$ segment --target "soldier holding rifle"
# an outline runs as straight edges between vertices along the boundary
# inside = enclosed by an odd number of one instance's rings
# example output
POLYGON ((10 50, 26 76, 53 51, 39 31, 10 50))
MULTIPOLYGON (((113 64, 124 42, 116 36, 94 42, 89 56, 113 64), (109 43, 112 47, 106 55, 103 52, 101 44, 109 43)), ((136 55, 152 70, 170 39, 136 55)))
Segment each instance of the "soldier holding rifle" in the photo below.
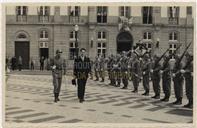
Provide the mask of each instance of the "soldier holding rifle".
POLYGON ((152 76, 151 80, 152 78, 153 88, 155 95, 152 97, 150 98, 160 99, 160 78, 161 80, 160 75, 161 64, 159 62, 160 59, 158 55, 154 55, 153 67, 150 71, 152 74, 152 76))
POLYGON ((162 75, 162 86, 164 94, 165 95, 163 99, 160 100, 163 101, 168 102, 170 97, 171 91, 171 82, 170 67, 169 63, 170 57, 166 55, 165 55, 163 59, 164 59, 164 62, 163 62, 161 71, 160 71, 162 75))
POLYGON ((193 106, 193 74, 192 76, 193 72, 193 55, 190 53, 188 53, 184 56, 186 56, 186 63, 184 67, 181 71, 182 74, 184 75, 185 79, 186 97, 187 95, 188 103, 185 105, 183 106, 187 108, 192 108, 193 106))
POLYGON ((149 55, 147 54, 145 54, 143 60, 142 70, 143 82, 143 86, 145 91, 142 95, 148 96, 149 94, 149 80, 150 72, 150 68, 151 64, 150 66, 149 55))
POLYGON ((182 73, 180 71, 183 67, 182 63, 181 62, 184 56, 187 51, 188 47, 189 48, 191 44, 191 42, 186 48, 182 55, 180 56, 176 55, 175 57, 176 63, 175 61, 175 66, 173 70, 173 74, 174 88, 176 100, 176 101, 172 103, 176 105, 180 105, 182 104, 183 90, 183 79, 184 81, 182 73))
POLYGON ((136 93, 138 92, 138 88, 141 76, 140 78, 140 63, 137 57, 137 55, 133 54, 133 58, 132 69, 131 68, 132 72, 132 77, 134 89, 134 90, 131 92, 136 93))

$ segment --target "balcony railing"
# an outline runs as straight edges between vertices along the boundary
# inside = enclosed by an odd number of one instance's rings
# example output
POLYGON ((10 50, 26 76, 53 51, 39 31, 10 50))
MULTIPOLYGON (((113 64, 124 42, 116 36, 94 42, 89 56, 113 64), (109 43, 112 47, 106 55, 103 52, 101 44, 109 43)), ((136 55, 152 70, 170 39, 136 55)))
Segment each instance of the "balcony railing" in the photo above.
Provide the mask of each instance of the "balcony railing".
POLYGON ((25 15, 17 15, 16 17, 16 21, 19 22, 27 22, 27 16, 25 15))
POLYGON ((169 20, 169 24, 171 24, 175 25, 179 24, 179 18, 177 17, 173 18, 175 17, 171 18, 173 17, 169 17, 168 22, 169 20))

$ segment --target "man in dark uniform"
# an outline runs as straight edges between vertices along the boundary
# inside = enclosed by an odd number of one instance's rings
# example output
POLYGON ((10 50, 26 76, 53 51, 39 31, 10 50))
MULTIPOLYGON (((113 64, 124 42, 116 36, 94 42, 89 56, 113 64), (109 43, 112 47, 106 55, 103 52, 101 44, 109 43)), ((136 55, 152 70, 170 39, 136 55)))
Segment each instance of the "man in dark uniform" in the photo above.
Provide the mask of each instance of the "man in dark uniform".
POLYGON ((153 88, 155 95, 151 98, 160 99, 160 72, 161 66, 159 62, 158 63, 159 56, 158 55, 154 55, 154 59, 153 63, 152 67, 153 66, 150 72, 152 73, 152 78, 153 88))
POLYGON ((174 85, 174 89, 176 100, 176 101, 172 103, 176 105, 180 105, 182 104, 183 90, 183 83, 184 79, 183 76, 180 71, 182 68, 182 63, 180 61, 180 57, 181 56, 177 55, 175 57, 176 63, 175 61, 175 66, 173 70, 173 77, 174 85))
POLYGON ((78 98, 80 103, 84 102, 85 100, 84 101, 85 88, 88 76, 88 74, 89 74, 91 70, 91 65, 90 60, 86 55, 85 57, 86 51, 85 47, 80 49, 81 55, 74 60, 74 69, 73 73, 74 77, 75 78, 77 79, 78 91, 78 98))
POLYGON ((51 62, 52 74, 53 78, 53 82, 54 90, 53 89, 54 95, 54 99, 55 97, 54 102, 60 101, 59 100, 59 95, 61 87, 62 80, 63 66, 63 59, 61 57, 61 52, 62 54, 61 50, 56 50, 56 55, 52 61, 51 62))
POLYGON ((137 55, 133 55, 133 60, 132 67, 131 71, 132 69, 132 77, 134 89, 134 90, 131 92, 136 93, 138 92, 138 88, 141 76, 140 75, 140 63, 137 57, 137 55))
POLYGON ((150 67, 150 62, 148 54, 145 54, 143 60, 142 70, 143 82, 143 86, 145 91, 142 95, 148 96, 149 94, 149 87, 150 89, 149 85, 149 81, 150 67))
POLYGON ((129 77, 128 74, 129 76, 128 71, 128 60, 127 55, 125 51, 123 51, 122 54, 121 62, 119 63, 121 63, 120 68, 121 66, 121 76, 124 87, 123 85, 122 89, 127 89, 128 85, 128 81, 129 77))
POLYGON ((164 60, 161 71, 160 71, 162 75, 162 85, 163 91, 165 95, 163 99, 160 100, 163 101, 168 102, 170 97, 171 91, 171 78, 170 71, 170 67, 169 63, 170 57, 166 55, 167 56, 164 56, 163 60, 164 58, 164 60))
POLYGON ((188 103, 185 105, 183 106, 187 108, 192 108, 193 106, 193 74, 192 76, 193 70, 193 55, 191 53, 187 53, 186 56, 186 63, 184 67, 181 71, 182 74, 184 74, 185 80, 186 95, 188 100, 188 103))

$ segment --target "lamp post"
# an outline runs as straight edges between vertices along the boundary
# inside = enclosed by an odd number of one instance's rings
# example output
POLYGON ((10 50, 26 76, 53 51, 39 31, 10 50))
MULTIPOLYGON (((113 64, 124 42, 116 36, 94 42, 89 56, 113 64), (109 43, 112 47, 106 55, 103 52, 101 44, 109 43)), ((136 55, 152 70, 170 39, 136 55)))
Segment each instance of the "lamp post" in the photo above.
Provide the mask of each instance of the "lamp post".
POLYGON ((77 57, 78 55, 78 50, 77 45, 78 47, 78 42, 77 37, 78 39, 78 34, 79 26, 77 25, 74 26, 75 34, 75 53, 77 57))

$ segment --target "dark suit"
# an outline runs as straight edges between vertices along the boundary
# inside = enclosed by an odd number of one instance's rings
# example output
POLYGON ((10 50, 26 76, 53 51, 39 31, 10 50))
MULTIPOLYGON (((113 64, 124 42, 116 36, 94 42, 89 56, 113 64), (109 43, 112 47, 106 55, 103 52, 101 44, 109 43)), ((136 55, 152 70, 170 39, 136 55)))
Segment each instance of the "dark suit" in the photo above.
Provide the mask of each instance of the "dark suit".
POLYGON ((85 89, 86 84, 88 76, 88 74, 89 74, 91 70, 91 66, 90 59, 88 57, 84 57, 84 59, 83 61, 81 57, 77 57, 74 62, 74 69, 73 73, 75 77, 76 75, 77 80, 78 90, 78 98, 80 99, 84 99, 85 89))

